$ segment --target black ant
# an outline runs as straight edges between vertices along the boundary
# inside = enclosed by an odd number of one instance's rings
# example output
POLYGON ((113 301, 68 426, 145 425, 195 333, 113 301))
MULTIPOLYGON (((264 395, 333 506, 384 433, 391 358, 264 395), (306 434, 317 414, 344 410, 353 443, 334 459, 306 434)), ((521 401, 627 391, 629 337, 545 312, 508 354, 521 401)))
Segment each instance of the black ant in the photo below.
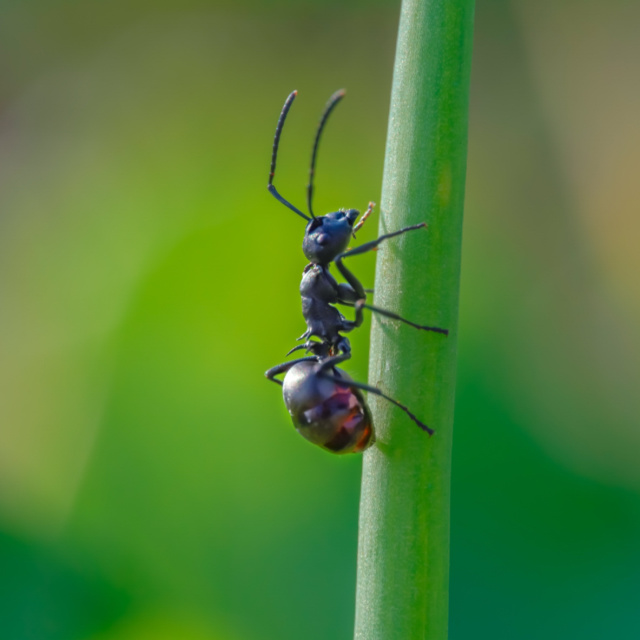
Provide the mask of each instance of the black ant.
POLYGON ((342 335, 362 325, 364 308, 389 318, 399 320, 416 328, 448 335, 448 330, 413 323, 394 313, 366 303, 366 289, 343 263, 345 257, 361 254, 374 249, 383 241, 407 232, 426 227, 425 223, 409 226, 347 251, 349 242, 373 210, 374 203, 370 203, 360 221, 356 222, 361 213, 355 209, 341 210, 321 216, 315 216, 312 208, 313 182, 319 140, 328 117, 345 93, 342 89, 331 96, 321 117, 313 144, 307 191, 308 216, 280 195, 273 184, 279 142, 284 122, 297 92, 292 92, 285 102, 277 124, 272 153, 268 189, 276 199, 307 221, 302 251, 310 262, 304 270, 300 289, 303 315, 308 329, 298 340, 306 339, 305 343, 290 350, 288 354, 301 349, 315 354, 278 365, 265 373, 269 379, 283 386, 285 403, 299 432, 309 440, 336 453, 363 451, 373 440, 373 429, 369 410, 360 391, 364 390, 383 397, 402 409, 424 430, 431 434, 432 430, 422 423, 403 405, 371 386, 355 382, 335 366, 352 356, 349 340, 342 335), (335 308, 335 303, 355 307, 355 320, 348 320, 335 308), (332 261, 348 283, 338 283, 328 270, 332 261), (286 374, 283 382, 273 377, 282 373, 286 374))

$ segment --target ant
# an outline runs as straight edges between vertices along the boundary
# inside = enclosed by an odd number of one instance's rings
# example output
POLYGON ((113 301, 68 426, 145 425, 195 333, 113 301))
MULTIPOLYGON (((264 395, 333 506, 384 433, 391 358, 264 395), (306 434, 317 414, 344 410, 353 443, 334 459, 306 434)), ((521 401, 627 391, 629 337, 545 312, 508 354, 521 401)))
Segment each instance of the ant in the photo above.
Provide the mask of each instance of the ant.
POLYGON ((355 382, 335 366, 351 357, 351 347, 348 339, 342 335, 362 325, 364 308, 389 318, 401 321, 419 329, 449 335, 447 330, 413 323, 394 313, 366 303, 366 291, 361 283, 343 263, 343 258, 374 250, 381 242, 404 233, 426 227, 424 222, 382 236, 348 251, 349 242, 374 209, 371 202, 362 217, 357 209, 344 209, 321 216, 314 215, 312 207, 313 183, 319 141, 329 115, 345 94, 343 89, 331 95, 320 120, 313 144, 307 191, 308 216, 280 195, 273 184, 279 143, 284 122, 298 91, 293 91, 286 100, 277 123, 272 152, 268 189, 277 200, 307 221, 302 249, 310 263, 305 267, 300 287, 303 315, 308 329, 298 340, 306 339, 305 343, 290 350, 287 355, 301 349, 314 354, 278 365, 265 373, 269 379, 283 386, 285 403, 299 432, 309 440, 337 453, 362 451, 373 442, 373 429, 369 410, 360 391, 364 390, 385 398, 399 407, 421 428, 431 434, 432 430, 417 419, 406 407, 374 387, 355 382), (355 320, 348 320, 335 308, 336 304, 355 307, 355 320), (328 270, 332 261, 347 282, 339 284, 328 270), (284 381, 277 380, 274 376, 285 372, 284 381))

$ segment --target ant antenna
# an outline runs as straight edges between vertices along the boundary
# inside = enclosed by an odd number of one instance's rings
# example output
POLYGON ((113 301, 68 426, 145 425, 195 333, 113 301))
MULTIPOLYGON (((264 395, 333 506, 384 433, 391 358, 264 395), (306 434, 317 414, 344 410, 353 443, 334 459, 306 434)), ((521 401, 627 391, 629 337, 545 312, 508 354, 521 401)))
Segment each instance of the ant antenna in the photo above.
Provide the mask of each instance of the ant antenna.
POLYGON ((298 92, 294 90, 288 97, 285 102, 278 120, 274 138, 269 178, 268 185, 268 189, 273 196, 280 202, 309 222, 311 219, 297 208, 280 195, 273 184, 273 180, 275 172, 277 155, 280 138, 285 119, 292 104, 298 92))
POLYGON ((312 210, 313 182, 316 159, 319 142, 320 137, 327 120, 330 114, 337 104, 345 95, 345 90, 341 89, 333 94, 328 101, 319 123, 314 142, 312 152, 309 176, 309 183, 307 187, 307 202, 309 212, 314 219, 315 217, 312 210))

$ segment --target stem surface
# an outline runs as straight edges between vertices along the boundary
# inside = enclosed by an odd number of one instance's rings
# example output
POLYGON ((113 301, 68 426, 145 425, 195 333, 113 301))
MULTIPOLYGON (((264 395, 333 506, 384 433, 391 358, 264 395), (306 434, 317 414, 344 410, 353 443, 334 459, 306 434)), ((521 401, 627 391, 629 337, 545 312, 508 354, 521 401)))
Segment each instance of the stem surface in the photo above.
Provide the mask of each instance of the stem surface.
POLYGON ((474 0, 403 0, 396 54, 382 194, 380 234, 425 221, 429 226, 383 242, 378 253, 374 305, 393 311, 416 323, 449 329, 449 336, 417 330, 377 314, 373 314, 369 382, 405 405, 436 432, 431 439, 392 404, 370 395, 378 442, 364 454, 360 519, 355 636, 356 640, 446 640, 448 625, 449 529, 451 449, 456 370, 456 351, 462 220, 466 158, 468 100, 474 0))

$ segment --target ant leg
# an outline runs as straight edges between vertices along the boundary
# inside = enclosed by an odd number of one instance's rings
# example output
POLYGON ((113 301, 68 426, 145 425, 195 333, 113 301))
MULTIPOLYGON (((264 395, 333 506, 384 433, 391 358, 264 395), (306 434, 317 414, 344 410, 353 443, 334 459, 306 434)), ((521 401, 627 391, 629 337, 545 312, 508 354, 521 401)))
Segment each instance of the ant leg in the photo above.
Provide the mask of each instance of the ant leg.
POLYGON ((284 385, 282 381, 275 378, 275 376, 286 372, 296 364, 306 361, 318 361, 318 356, 308 356, 306 357, 300 358, 277 365, 271 368, 265 372, 265 376, 270 380, 281 386, 284 385))
POLYGON ((349 351, 322 359, 319 365, 317 372, 324 375, 326 371, 334 368, 338 365, 351 358, 351 352, 349 351))
POLYGON ((344 319, 340 331, 349 332, 361 326, 364 319, 363 309, 364 301, 360 300, 355 302, 349 301, 341 301, 338 303, 347 306, 352 306, 355 310, 355 319, 352 321, 344 319))
POLYGON ((340 300, 339 304, 355 308, 356 317, 354 321, 345 321, 343 331, 350 331, 361 326, 363 319, 362 309, 367 309, 373 312, 392 319, 398 320, 420 330, 430 331, 446 335, 450 334, 448 330, 436 327, 420 325, 400 316, 397 314, 372 305, 367 304, 363 298, 355 302, 340 300))
POLYGON ((366 304, 363 300, 355 304, 357 314, 358 307, 359 309, 365 308, 371 311, 392 319, 398 320, 418 329, 427 331, 431 331, 443 334, 448 335, 448 330, 429 326, 419 325, 400 316, 399 315, 372 305, 366 304))
POLYGON ((298 345, 289 350, 286 354, 288 356, 295 352, 299 350, 304 350, 303 349, 308 351, 311 350, 307 348, 307 343, 299 345, 298 345))
MULTIPOLYGON (((339 303, 346 306, 354 307, 356 314, 356 318, 353 322, 353 327, 346 328, 343 330, 348 331, 358 327, 362 324, 363 318, 362 309, 367 309, 373 312, 389 318, 401 321, 417 329, 439 333, 444 335, 448 335, 448 330, 430 326, 420 325, 404 318, 393 312, 366 303, 364 299, 360 299, 355 302, 348 300, 340 300, 339 303)), ((348 320, 347 324, 351 324, 348 320)))
MULTIPOLYGON (((287 356, 299 350, 305 350, 306 352, 310 352, 319 357, 328 357, 332 349, 332 345, 325 341, 318 341, 309 339, 303 344, 295 346, 287 352, 287 356)), ((346 342, 346 348, 342 348, 343 351, 350 351, 349 343, 347 339, 341 337, 341 341, 337 344, 338 347, 342 347, 342 341, 346 342)))
POLYGON ((334 260, 338 269, 350 285, 354 293, 360 298, 354 303, 353 298, 353 294, 349 294, 346 288, 340 289, 340 293, 344 295, 343 299, 339 300, 341 304, 353 304, 356 310, 356 322, 362 323, 362 318, 357 314, 362 312, 362 308, 366 308, 374 312, 387 317, 401 321, 418 329, 437 332, 448 336, 448 330, 444 329, 417 324, 404 318, 393 312, 388 311, 375 306, 366 304, 366 291, 361 284, 348 268, 342 262, 343 258, 364 253, 374 249, 383 241, 409 231, 415 230, 426 227, 426 223, 420 223, 388 234, 384 234, 375 240, 364 244, 341 254, 334 260))
POLYGON ((286 100, 277 123, 273 145, 268 186, 268 190, 277 200, 309 222, 310 218, 280 195, 273 184, 273 180, 275 172, 277 155, 280 138, 285 119, 292 104, 297 94, 297 91, 293 91, 286 100))
POLYGON ((348 250, 338 255, 335 260, 336 265, 341 272, 345 268, 341 261, 346 257, 362 254, 374 249, 383 241, 402 234, 406 232, 422 228, 426 228, 427 224, 423 222, 418 224, 405 227, 397 231, 382 235, 375 240, 366 243, 357 247, 348 250))
POLYGON ((369 202, 368 208, 361 217, 359 221, 354 225, 352 232, 353 237, 355 238, 355 233, 362 227, 366 220, 372 212, 375 206, 375 202, 369 202))
POLYGON ((426 227, 426 223, 420 223, 418 224, 403 228, 395 232, 385 234, 374 240, 349 250, 338 255, 335 259, 336 266, 343 276, 355 291, 358 299, 366 299, 366 293, 363 286, 360 282, 342 262, 343 258, 365 253, 375 248, 383 241, 402 234, 409 231, 416 230, 420 228, 426 227))
POLYGON ((324 273, 324 278, 329 285, 333 288, 334 297, 328 300, 331 304, 348 304, 352 306, 362 297, 350 284, 342 283, 338 283, 327 268, 324 273))
POLYGON ((309 212, 312 218, 315 218, 312 209, 313 183, 318 146, 322 131, 330 114, 337 104, 345 96, 345 90, 339 90, 332 95, 326 105, 317 129, 312 149, 312 153, 309 174, 309 182, 307 186, 307 203, 309 212))
POLYGON ((350 286, 350 290, 344 285, 339 286, 339 294, 341 297, 340 303, 344 300, 348 302, 354 303, 358 300, 362 299, 366 299, 366 293, 362 284, 355 276, 342 262, 342 258, 350 252, 341 254, 336 257, 335 262, 336 266, 342 275, 347 281, 350 286))
POLYGON ((421 429, 429 434, 430 436, 434 434, 434 430, 429 427, 421 421, 404 405, 384 393, 378 388, 362 383, 357 382, 326 373, 324 373, 325 365, 324 361, 320 367, 320 374, 324 377, 337 383, 348 387, 362 390, 380 396, 393 404, 403 410, 412 421, 421 429))

